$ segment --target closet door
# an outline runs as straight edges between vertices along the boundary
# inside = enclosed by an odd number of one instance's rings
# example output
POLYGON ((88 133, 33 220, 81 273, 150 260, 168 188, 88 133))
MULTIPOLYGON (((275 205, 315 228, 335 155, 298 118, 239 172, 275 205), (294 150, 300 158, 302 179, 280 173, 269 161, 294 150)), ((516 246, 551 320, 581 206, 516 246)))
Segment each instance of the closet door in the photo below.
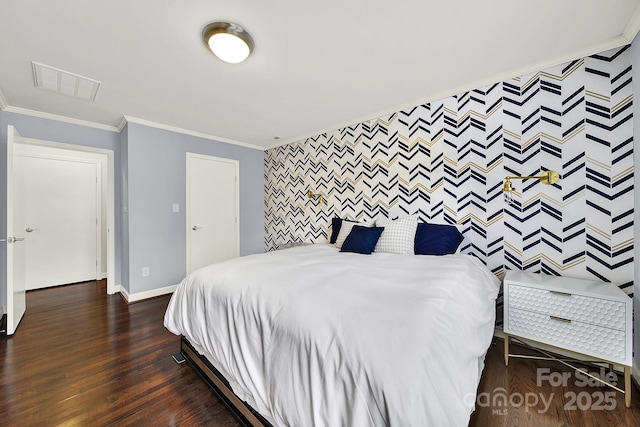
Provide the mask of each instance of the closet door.
POLYGON ((187 153, 187 205, 186 209, 187 223, 187 273, 210 264, 239 256, 239 220, 238 216, 239 206, 238 161, 187 153))

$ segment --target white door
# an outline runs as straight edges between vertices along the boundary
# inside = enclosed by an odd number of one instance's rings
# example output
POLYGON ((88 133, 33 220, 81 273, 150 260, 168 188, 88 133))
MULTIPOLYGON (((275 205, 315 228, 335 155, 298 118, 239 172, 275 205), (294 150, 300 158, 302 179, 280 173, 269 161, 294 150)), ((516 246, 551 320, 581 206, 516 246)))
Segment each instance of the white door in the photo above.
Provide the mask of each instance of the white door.
POLYGON ((20 177, 22 172, 21 162, 22 158, 14 155, 14 145, 19 142, 20 136, 13 126, 8 126, 7 137, 7 164, 5 180, 7 195, 7 213, 6 218, 7 240, 7 269, 6 273, 7 293, 6 297, 7 303, 7 335, 13 335, 26 309, 25 270, 25 249, 26 245, 23 220, 24 216, 19 207, 14 201, 15 197, 22 192, 20 186, 22 181, 20 177))
POLYGON ((187 220, 187 273, 207 265, 239 256, 239 221, 238 214, 239 206, 238 161, 187 153, 187 206, 186 210, 187 220))
POLYGON ((100 171, 97 163, 24 155, 24 190, 18 202, 24 203, 25 230, 29 237, 29 243, 26 247, 26 289, 30 290, 97 279, 97 259, 99 254, 100 210, 100 171))

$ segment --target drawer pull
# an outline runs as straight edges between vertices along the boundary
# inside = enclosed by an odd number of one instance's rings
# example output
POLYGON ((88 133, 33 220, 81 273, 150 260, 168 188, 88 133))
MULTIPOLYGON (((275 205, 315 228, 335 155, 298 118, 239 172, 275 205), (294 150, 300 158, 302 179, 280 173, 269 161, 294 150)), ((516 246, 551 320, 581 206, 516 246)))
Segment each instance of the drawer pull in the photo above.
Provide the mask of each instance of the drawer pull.
POLYGON ((571 321, 572 320, 550 315, 549 318, 553 320, 559 321, 567 323, 571 323, 571 321))
POLYGON ((570 293, 561 292, 557 291, 552 291, 551 289, 550 293, 563 296, 567 296, 569 297, 573 295, 570 293))

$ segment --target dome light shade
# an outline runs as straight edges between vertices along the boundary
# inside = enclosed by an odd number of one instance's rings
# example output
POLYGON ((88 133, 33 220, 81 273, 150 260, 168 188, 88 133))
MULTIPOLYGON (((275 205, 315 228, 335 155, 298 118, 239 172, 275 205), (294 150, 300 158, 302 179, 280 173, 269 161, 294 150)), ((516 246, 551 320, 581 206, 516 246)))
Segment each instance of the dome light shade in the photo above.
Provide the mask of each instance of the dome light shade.
POLYGON ((218 58, 226 62, 235 64, 243 61, 252 53, 254 46, 254 42, 250 35, 239 25, 227 22, 214 22, 207 25, 203 30, 203 38, 205 43, 218 58))

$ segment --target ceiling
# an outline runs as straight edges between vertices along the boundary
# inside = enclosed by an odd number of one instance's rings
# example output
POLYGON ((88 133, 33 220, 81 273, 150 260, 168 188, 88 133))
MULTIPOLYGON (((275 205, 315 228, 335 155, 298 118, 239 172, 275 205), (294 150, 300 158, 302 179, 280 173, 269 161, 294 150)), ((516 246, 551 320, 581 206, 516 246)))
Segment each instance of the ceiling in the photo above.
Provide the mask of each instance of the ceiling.
POLYGON ((546 67, 629 43, 640 29, 639 0, 438 0, 407 0, 401 3, 377 0, 326 0, 312 3, 295 0, 1 0, 0 5, 0 106, 6 110, 53 115, 115 127, 121 126, 124 117, 130 121, 151 122, 228 141, 266 147, 311 136, 546 67), (228 20, 244 26, 255 39, 256 49, 246 62, 233 65, 222 62, 207 50, 201 38, 202 27, 214 20, 228 20), (94 101, 74 98, 34 87, 31 62, 35 61, 102 82, 94 101))

